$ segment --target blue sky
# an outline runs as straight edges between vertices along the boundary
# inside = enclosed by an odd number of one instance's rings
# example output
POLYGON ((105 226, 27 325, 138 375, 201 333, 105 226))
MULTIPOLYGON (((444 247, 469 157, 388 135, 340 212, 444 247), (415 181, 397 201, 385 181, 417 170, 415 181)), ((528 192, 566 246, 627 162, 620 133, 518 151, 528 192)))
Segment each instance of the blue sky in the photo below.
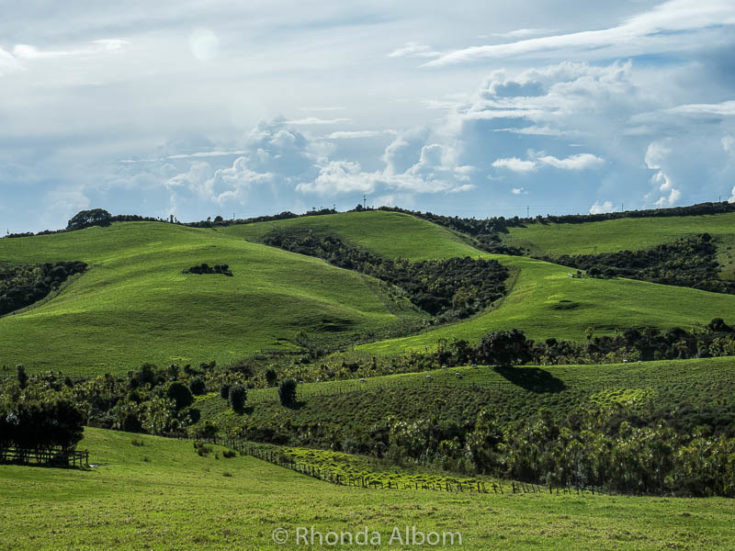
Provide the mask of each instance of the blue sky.
POLYGON ((112 212, 199 219, 217 215, 242 217, 323 207, 352 208, 366 195, 368 203, 476 217, 578 212, 679 205, 731 198, 735 192, 735 2, 728 0, 515 1, 393 2, 180 1, 62 2, 31 0, 5 6, 0 32, 0 232, 61 228, 76 211, 99 206, 112 212))

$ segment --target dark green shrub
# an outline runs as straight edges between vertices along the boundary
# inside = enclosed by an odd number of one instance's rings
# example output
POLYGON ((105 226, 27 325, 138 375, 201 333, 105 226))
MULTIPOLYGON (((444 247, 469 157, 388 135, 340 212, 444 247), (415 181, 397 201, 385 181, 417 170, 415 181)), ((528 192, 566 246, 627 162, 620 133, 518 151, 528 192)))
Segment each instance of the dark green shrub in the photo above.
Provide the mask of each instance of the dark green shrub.
POLYGON ((178 410, 190 406, 194 400, 193 396, 189 389, 183 383, 175 382, 170 384, 166 393, 167 397, 174 400, 176 409, 178 410))
POLYGON ((235 385, 229 389, 229 404, 232 409, 237 413, 244 413, 244 407, 247 395, 247 391, 244 386, 240 385, 235 385))
POLYGON ((228 400, 229 398, 229 393, 231 385, 228 383, 222 383, 219 390, 221 398, 228 400))
POLYGON ((27 384, 28 378, 24 365, 20 364, 16 367, 17 374, 17 378, 20 388, 25 388, 27 384))
POLYGON ((200 377, 196 377, 190 381, 189 386, 190 391, 194 395, 202 395, 206 393, 206 386, 204 382, 200 377))
POLYGON ((286 379, 279 386, 278 392, 280 403, 285 407, 293 408, 296 404, 296 396, 297 384, 295 380, 291 379, 286 379))
POLYGON ((275 386, 277 382, 277 375, 275 371, 276 370, 270 369, 266 371, 265 375, 266 381, 268 386, 275 386))

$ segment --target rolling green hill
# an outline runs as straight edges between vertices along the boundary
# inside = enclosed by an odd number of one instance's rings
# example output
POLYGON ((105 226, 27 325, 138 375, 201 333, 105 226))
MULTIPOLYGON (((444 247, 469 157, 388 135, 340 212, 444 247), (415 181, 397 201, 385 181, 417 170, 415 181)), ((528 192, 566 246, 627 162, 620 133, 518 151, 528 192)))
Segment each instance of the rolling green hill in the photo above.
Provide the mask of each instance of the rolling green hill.
POLYGON ((482 254, 459 236, 447 229, 429 222, 403 213, 380 211, 365 211, 331 215, 313 216, 244 225, 236 225, 225 227, 222 231, 229 234, 240 236, 252 241, 257 241, 275 228, 291 228, 295 227, 316 231, 334 233, 353 245, 368 249, 380 255, 391 258, 403 258, 415 261, 469 256, 474 257, 482 254))
POLYGON ((381 354, 392 354, 407 350, 420 350, 426 347, 433 347, 439 339, 461 338, 475 341, 491 330, 521 328, 532 339, 554 338, 572 340, 584 340, 587 328, 592 328, 595 335, 612 334, 630 327, 653 326, 663 328, 678 326, 688 328, 705 324, 715 317, 735 318, 735 296, 625 279, 571 278, 570 274, 573 270, 554 264, 523 257, 488 255, 515 270, 517 277, 511 291, 495 308, 477 315, 467 320, 431 329, 416 335, 359 345, 363 351, 381 354))
POLYGON ((335 268, 319 260, 278 250, 211 230, 189 228, 167 224, 140 222, 52 235, 0 240, 0 257, 4 262, 33 263, 65 259, 83 260, 90 265, 88 272, 71 280, 59 294, 21 311, 0 318, 0 365, 23 363, 30 369, 66 369, 76 372, 128 371, 146 360, 163 365, 173 362, 194 363, 205 361, 232 362, 267 348, 289 348, 296 334, 357 336, 372 332, 377 334, 423 318, 410 304, 389 299, 378 281, 350 271, 335 268), (181 274, 182 270, 201 263, 228 263, 235 276, 181 274))
POLYGON ((639 250, 674 241, 680 237, 708 232, 713 236, 718 247, 718 260, 724 268, 722 273, 723 277, 733 278, 735 266, 735 254, 733 250, 735 243, 735 213, 708 215, 671 217, 625 218, 576 224, 530 224, 525 227, 512 227, 503 239, 507 244, 528 249, 533 255, 556 257, 563 255, 585 255, 626 250, 639 250))
POLYGON ((728 320, 735 318, 735 296, 622 279, 571 279, 568 268, 530 258, 488 254, 475 249, 461 236, 424 220, 396 212, 368 211, 205 229, 150 222, 131 222, 58 234, 0 240, 0 262, 22 264, 79 259, 89 264, 88 272, 71 278, 59 293, 21 311, 0 318, 0 367, 25 363, 29 370, 58 369, 81 373, 131 370, 144 362, 194 364, 205 361, 233 362, 264 349, 293 349, 295 336, 302 330, 315 340, 347 343, 356 339, 379 339, 361 347, 367 352, 394 354, 435 345, 439 338, 477 339, 493 329, 521 328, 532 338, 584 339, 589 326, 599 335, 639 326, 692 327, 720 316, 728 320), (511 269, 510 293, 490 310, 462 321, 398 339, 389 336, 409 333, 428 319, 407 302, 390 295, 380 281, 351 271, 339 269, 317 259, 264 246, 256 240, 279 226, 307 228, 335 234, 348 242, 384 256, 421 260, 467 256, 496 259, 511 269), (228 263, 235 276, 181 274, 182 269, 202 263, 228 263))
MULTIPOLYGON (((371 353, 394 354, 408 349, 417 350, 433 346, 441 338, 462 338, 475 341, 491 330, 521 328, 532 338, 541 339, 551 337, 575 340, 584 339, 587 327, 592 327, 596 334, 610 334, 628 327, 653 326, 664 328, 678 326, 690 328, 698 324, 705 324, 715 317, 731 318, 735 316, 735 297, 685 288, 660 285, 624 279, 578 279, 569 277, 570 269, 558 265, 523 257, 487 254, 473 248, 452 232, 423 220, 401 213, 375 211, 312 217, 230 227, 225 230, 256 240, 275 228, 297 226, 336 234, 345 240, 364 247, 380 255, 413 259, 442 258, 458 254, 484 258, 493 258, 512 269, 511 292, 496 308, 464 321, 432 329, 416 335, 361 345, 361 349, 371 353)), ((724 228, 727 222, 717 222, 724 228)), ((688 220, 683 216, 674 220, 688 220)))
POLYGON ((422 490, 370 490, 333 485, 248 457, 197 456, 190 441, 126 434, 87 428, 79 449, 89 449, 94 468, 88 471, 0 465, 0 548, 9 549, 55 550, 60 549, 274 549, 294 548, 295 528, 314 526, 316 531, 355 531, 366 526, 381 533, 381 544, 374 549, 411 548, 388 542, 394 527, 416 526, 419 531, 461 531, 462 549, 487 550, 499 545, 511 551, 533 547, 547 549, 650 550, 668 548, 732 549, 735 539, 730 529, 735 503, 728 499, 627 498, 598 495, 492 495, 456 494, 422 490), (271 537, 276 527, 288 530, 291 545, 276 545, 271 537))

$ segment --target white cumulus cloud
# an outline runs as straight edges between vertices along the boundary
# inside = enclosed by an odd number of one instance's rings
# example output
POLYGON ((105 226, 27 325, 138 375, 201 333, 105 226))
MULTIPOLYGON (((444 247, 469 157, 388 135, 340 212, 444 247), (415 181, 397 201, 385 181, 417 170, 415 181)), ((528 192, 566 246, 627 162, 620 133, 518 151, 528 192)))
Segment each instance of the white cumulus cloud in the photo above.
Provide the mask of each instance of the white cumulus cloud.
POLYGON ((589 214, 598 214, 607 213, 613 211, 614 207, 613 203, 610 201, 597 201, 589 208, 589 214))

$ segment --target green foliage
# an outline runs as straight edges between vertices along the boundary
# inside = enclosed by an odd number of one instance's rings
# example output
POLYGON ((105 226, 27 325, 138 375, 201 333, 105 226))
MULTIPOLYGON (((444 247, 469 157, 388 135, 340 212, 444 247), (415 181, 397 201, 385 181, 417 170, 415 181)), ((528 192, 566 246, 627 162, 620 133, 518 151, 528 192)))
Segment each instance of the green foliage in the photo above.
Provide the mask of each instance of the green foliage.
POLYGON ((197 274, 220 274, 232 277, 233 275, 232 271, 229 268, 229 264, 217 264, 213 266, 210 266, 206 263, 202 263, 202 264, 191 267, 182 271, 182 273, 188 274, 186 273, 197 274))
POLYGON ((189 383, 189 389, 194 396, 202 395, 206 393, 206 385, 204 381, 201 377, 194 377, 189 383))
POLYGON ((87 265, 83 262, 56 262, 37 265, 24 265, 7 268, 0 267, 0 316, 30 305, 48 295, 52 290, 56 290, 69 276, 86 271, 87 265))
POLYGON ((112 221, 112 216, 107 210, 97 208, 99 209, 84 210, 79 212, 68 221, 67 230, 78 230, 93 226, 109 226, 112 221))
POLYGON ((65 450, 73 449, 83 435, 84 416, 77 405, 68 400, 55 397, 33 399, 25 395, 15 399, 5 395, 0 401, 0 447, 14 446, 18 448, 31 449, 61 448, 65 450))
POLYGON ((229 383, 222 383, 219 388, 220 397, 223 399, 228 400, 229 398, 229 394, 231 386, 229 383))
POLYGON ((524 363, 530 360, 531 354, 529 344, 523 332, 514 329, 509 331, 492 332, 482 338, 476 352, 476 358, 479 362, 494 364, 500 366, 508 366, 519 363, 524 363))
POLYGON ((295 407, 297 399, 297 384, 295 380, 291 379, 286 379, 279 385, 278 392, 279 400, 282 406, 289 408, 295 407))
POLYGON ((190 436, 198 439, 211 440, 216 438, 218 432, 218 428, 216 424, 209 420, 207 420, 193 427, 190 432, 190 436))
MULTIPOLYGON (((472 473, 489 462, 506 465, 501 459, 511 453, 499 444, 516 440, 507 438, 509 427, 516 427, 511 434, 519 434, 535 424, 539 411, 546 410, 545 419, 575 431, 585 431, 579 421, 592 403, 600 409, 619 411, 604 423, 612 440, 622 437, 617 427, 626 418, 637 428, 645 427, 668 438, 674 434, 677 449, 691 445, 690 438, 702 427, 706 427, 711 437, 735 439, 735 406, 730 402, 735 389, 735 365, 727 358, 716 359, 541 368, 517 367, 509 371, 484 367, 441 369, 427 374, 407 374, 356 381, 305 384, 300 386, 298 410, 279 408, 276 396, 258 396, 271 390, 253 391, 253 413, 225 430, 237 431, 247 439, 355 452, 400 462, 418 462, 472 473), (465 462, 467 455, 476 457, 471 465, 465 462)), ((516 478, 523 468, 519 465, 512 475, 503 470, 492 471, 495 475, 516 478)), ((546 474, 533 467, 533 480, 540 481, 538 474, 546 474)), ((524 448, 520 444, 516 446, 519 462, 524 448)), ((647 482, 646 491, 660 491, 647 482)), ((675 491, 674 486, 666 486, 664 492, 675 491)), ((228 418, 219 418, 227 425, 228 418)))
POLYGON ((240 414, 244 412, 244 408, 247 397, 247 391, 245 387, 241 385, 235 385, 229 388, 228 401, 230 406, 233 411, 240 414))
POLYGON ((25 366, 21 364, 16 366, 16 378, 21 389, 25 388, 27 384, 28 378, 26 371, 25 366))
POLYGON ((266 382, 268 386, 275 386, 277 382, 278 378, 276 371, 272 369, 268 369, 265 374, 266 382))
POLYGON ((735 294, 735 282, 726 281, 719 278, 720 267, 717 261, 717 250, 708 233, 695 236, 682 238, 674 242, 639 251, 625 251, 592 255, 569 256, 565 254, 553 260, 559 263, 584 270, 592 277, 623 277, 665 284, 691 287, 716 292, 735 294))
POLYGON ((166 395, 169 399, 173 400, 176 408, 178 410, 182 409, 191 405, 194 401, 192 393, 187 386, 179 382, 175 382, 170 384, 166 390, 166 395))

